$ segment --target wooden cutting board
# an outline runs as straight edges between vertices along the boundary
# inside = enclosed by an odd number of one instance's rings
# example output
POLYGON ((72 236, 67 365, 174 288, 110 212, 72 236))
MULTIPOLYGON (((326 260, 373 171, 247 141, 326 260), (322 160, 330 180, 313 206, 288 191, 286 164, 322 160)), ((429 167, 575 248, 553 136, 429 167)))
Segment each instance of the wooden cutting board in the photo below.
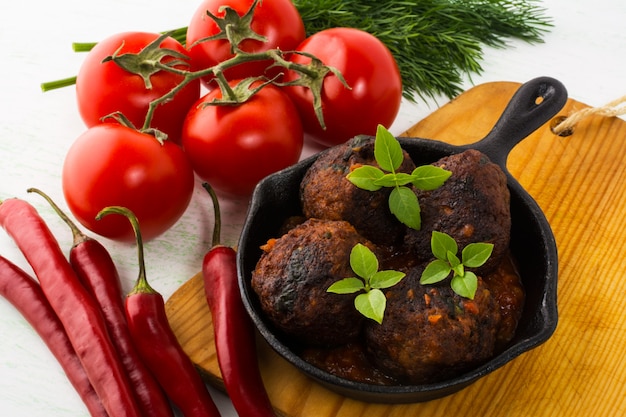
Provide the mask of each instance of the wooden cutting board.
MULTIPOLYGON (((456 394, 431 402, 403 405, 368 404, 334 394, 300 373, 260 341, 258 347, 260 366, 269 396, 278 413, 285 417, 396 416, 571 416, 575 415, 614 416, 626 415, 626 249, 626 122, 620 119, 592 116, 579 123, 570 137, 555 136, 547 124, 522 142, 511 152, 508 163, 509 170, 538 202, 552 226, 558 246, 560 267, 558 289, 559 323, 555 333, 545 344, 519 357, 507 365, 456 394)), ((520 84, 499 82, 480 85, 467 91, 407 131, 404 136, 429 138, 460 144, 475 142, 487 134, 520 84)), ((211 316, 205 303, 201 277, 197 275, 184 284, 167 302, 168 317, 180 342, 211 384, 223 388, 213 342, 211 316)), ((560 114, 564 116, 588 106, 570 99, 560 114)))

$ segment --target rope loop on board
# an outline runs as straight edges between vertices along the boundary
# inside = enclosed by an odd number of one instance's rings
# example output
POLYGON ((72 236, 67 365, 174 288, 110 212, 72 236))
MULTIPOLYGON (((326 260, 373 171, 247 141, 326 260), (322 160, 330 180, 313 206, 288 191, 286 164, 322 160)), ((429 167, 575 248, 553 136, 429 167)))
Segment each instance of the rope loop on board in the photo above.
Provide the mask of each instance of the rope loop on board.
POLYGON ((559 136, 569 136, 573 134, 576 125, 582 120, 591 116, 616 117, 626 114, 626 95, 625 95, 600 107, 591 107, 582 109, 574 112, 568 116, 560 116, 553 119, 550 125, 550 127, 553 133, 559 136))

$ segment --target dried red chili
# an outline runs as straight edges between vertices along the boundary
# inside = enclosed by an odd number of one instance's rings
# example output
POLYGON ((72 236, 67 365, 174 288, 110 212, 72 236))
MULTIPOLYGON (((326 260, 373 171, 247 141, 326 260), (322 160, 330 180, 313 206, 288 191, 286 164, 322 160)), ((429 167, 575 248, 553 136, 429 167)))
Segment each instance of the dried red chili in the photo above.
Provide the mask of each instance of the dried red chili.
POLYGON ((70 263, 78 277, 85 287, 94 298, 103 314, 111 339, 119 354, 123 365, 132 383, 132 387, 144 413, 151 417, 173 417, 172 409, 160 386, 146 367, 133 343, 126 320, 124 309, 123 294, 119 274, 114 262, 106 248, 98 241, 84 234, 76 225, 54 202, 51 198, 38 189, 30 188, 28 192, 35 192, 43 197, 69 227, 73 236, 73 245, 70 251, 69 258, 70 263))
POLYGON ((185 417, 216 417, 220 414, 207 389, 200 375, 178 341, 169 324, 165 310, 165 304, 162 295, 153 289, 149 284, 146 278, 142 239, 138 222, 134 214, 124 207, 107 207, 98 214, 97 219, 112 213, 125 215, 130 221, 135 232, 137 242, 139 266, 139 275, 135 286, 126 298, 126 315, 131 335, 136 346, 142 358, 172 401, 182 412, 185 417))
POLYGON ((92 417, 107 417, 107 414, 99 398, 91 384, 83 367, 60 321, 44 295, 38 283, 22 269, 4 257, 0 256, 0 294, 14 306, 35 330, 57 360, 64 371, 68 379, 84 403, 92 417))
POLYGON ((131 385, 108 334, 104 320, 92 298, 80 282, 52 233, 32 205, 21 199, 14 198, 3 201, 0 205, 0 224, 13 239, 33 269, 40 283, 43 292, 63 325, 93 387, 110 417, 125 416, 141 416, 141 411, 135 398, 131 385))
POLYGON ((220 238, 220 217, 219 202, 214 192, 208 184, 203 184, 211 196, 213 201, 215 218, 212 248, 207 252, 203 260, 202 269, 206 299, 211 311, 218 362, 227 392, 238 415, 250 417, 261 417, 274 416, 274 412, 263 383, 258 364, 254 326, 242 302, 237 279, 236 260, 236 253, 234 249, 219 244, 220 238))

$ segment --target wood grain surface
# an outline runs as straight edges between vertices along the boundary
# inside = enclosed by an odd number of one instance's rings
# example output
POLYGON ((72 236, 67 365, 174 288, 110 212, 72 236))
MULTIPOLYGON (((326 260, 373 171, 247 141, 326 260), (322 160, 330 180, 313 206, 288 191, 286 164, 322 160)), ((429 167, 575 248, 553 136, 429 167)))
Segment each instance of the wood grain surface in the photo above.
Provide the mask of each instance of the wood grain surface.
MULTIPOLYGON (((617 416, 626 415, 626 259, 626 126, 622 119, 592 116, 579 123, 570 137, 560 137, 553 134, 548 123, 515 147, 509 156, 508 168, 543 209, 555 235, 559 252, 559 275, 558 290, 559 324, 553 336, 545 343, 456 394, 426 403, 389 405, 363 403, 334 394, 305 376, 279 357, 263 342, 259 340, 259 361, 265 384, 273 404, 280 415, 289 417, 396 416, 572 416, 576 415, 617 416)), ((406 132, 403 136, 430 138, 456 144, 473 143, 487 134, 518 87, 517 83, 497 82, 476 86, 442 107, 406 132)), ((171 296, 166 305, 171 325, 186 351, 212 385, 222 387, 213 341, 211 317, 204 296, 201 277, 197 274, 171 296)), ((564 116, 587 106, 570 98, 560 114, 564 116)))

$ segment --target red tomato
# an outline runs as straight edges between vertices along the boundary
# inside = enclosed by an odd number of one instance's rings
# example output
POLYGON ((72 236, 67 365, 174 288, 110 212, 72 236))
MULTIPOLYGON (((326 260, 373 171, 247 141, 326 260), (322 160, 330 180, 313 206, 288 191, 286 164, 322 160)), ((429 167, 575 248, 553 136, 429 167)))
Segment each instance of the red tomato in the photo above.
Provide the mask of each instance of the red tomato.
POLYGON ((155 137, 124 126, 106 123, 90 128, 78 138, 69 150, 63 165, 62 178, 64 196, 72 213, 88 229, 103 236, 117 240, 134 241, 134 235, 127 219, 122 216, 107 216, 101 220, 94 219, 98 212, 109 205, 123 206, 133 211, 139 220, 143 238, 147 240, 156 237, 172 226, 185 211, 190 201, 194 185, 193 171, 181 147, 170 141, 160 143, 155 137))
POLYGON ((237 106, 201 105, 223 95, 219 89, 214 90, 198 101, 188 115, 183 128, 182 145, 196 173, 219 192, 236 196, 245 196, 250 194, 257 183, 265 176, 298 162, 303 145, 303 132, 296 108, 283 91, 272 85, 266 85, 248 101, 237 106))
MULTIPOLYGON (((101 118, 115 112, 122 112, 138 129, 143 126, 148 108, 150 102, 161 97, 169 92, 183 80, 182 76, 161 70, 150 77, 153 86, 148 90, 142 77, 125 70, 115 63, 110 61, 102 63, 103 59, 114 54, 120 48, 118 55, 125 53, 137 53, 160 36, 160 34, 139 32, 128 32, 117 34, 100 41, 86 56, 77 76, 76 89, 79 112, 86 125, 90 127, 101 123, 101 118)), ((158 107, 155 112, 150 126, 167 133, 170 139, 176 142, 180 142, 180 132, 185 115, 189 108, 200 97, 200 82, 195 80, 177 93, 173 100, 158 107)), ((182 45, 172 38, 166 38, 159 47, 170 49, 185 54, 189 54, 182 45)), ((180 65, 176 68, 191 70, 189 66, 180 65)), ((166 62, 172 58, 164 58, 162 62, 166 62)))
MULTIPOLYGON (((326 130, 322 129, 313 109, 313 99, 310 89, 303 87, 289 87, 285 89, 300 111, 306 136, 323 145, 330 146, 342 143, 359 134, 375 135, 378 123, 388 128, 395 119, 400 107, 402 96, 402 81, 397 63, 388 49, 379 39, 364 31, 348 28, 333 28, 318 32, 306 39, 296 50, 313 54, 326 65, 336 68, 343 76, 351 89, 347 89, 335 75, 329 73, 324 80, 322 90, 322 99, 323 113, 326 130)), ((294 53, 290 58, 294 63, 309 63, 310 59, 294 53)), ((290 81, 298 77, 297 72, 287 71, 285 81, 290 81)))
MULTIPOLYGON (((278 48, 284 51, 294 50, 305 38, 305 31, 303 22, 298 11, 290 0, 261 0, 256 6, 251 25, 253 31, 267 38, 266 42, 246 38, 238 47, 245 52, 261 52, 278 48)), ((216 40, 199 43, 192 47, 195 41, 218 34, 220 30, 214 20, 207 15, 207 10, 217 17, 222 18, 226 12, 220 7, 228 5, 242 17, 250 8, 254 0, 204 0, 194 14, 188 26, 186 42, 192 61, 195 70, 199 70, 209 68, 232 57, 230 50, 230 43, 226 40, 216 40)), ((230 80, 264 75, 267 67, 272 61, 256 61, 230 68, 224 74, 230 80)), ((278 68, 273 75, 270 71, 270 76, 278 74, 278 68)), ((204 81, 208 82, 211 78, 207 77, 204 81)))

